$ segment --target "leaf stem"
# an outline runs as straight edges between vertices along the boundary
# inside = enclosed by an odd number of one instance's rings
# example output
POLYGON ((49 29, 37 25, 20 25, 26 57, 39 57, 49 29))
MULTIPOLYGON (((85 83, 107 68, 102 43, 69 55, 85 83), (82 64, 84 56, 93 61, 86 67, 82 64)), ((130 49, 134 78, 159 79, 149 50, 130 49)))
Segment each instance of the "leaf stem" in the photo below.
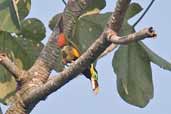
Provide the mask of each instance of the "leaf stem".
POLYGON ((134 28, 142 19, 148 11, 154 2, 156 0, 152 0, 146 9, 140 17, 133 25, 134 28))
POLYGON ((62 1, 66 7, 66 3, 67 4, 65 0, 62 0, 62 1))

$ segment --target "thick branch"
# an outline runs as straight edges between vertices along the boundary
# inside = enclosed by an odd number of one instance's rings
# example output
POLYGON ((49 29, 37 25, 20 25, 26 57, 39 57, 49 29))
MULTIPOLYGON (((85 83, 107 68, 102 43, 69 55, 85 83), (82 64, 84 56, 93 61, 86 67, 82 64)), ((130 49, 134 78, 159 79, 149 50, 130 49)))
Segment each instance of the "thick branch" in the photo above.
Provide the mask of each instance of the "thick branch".
POLYGON ((25 71, 19 68, 9 59, 5 53, 1 53, 0 56, 0 63, 14 76, 17 81, 21 81, 22 78, 23 80, 23 74, 25 71))
POLYGON ((121 37, 117 36, 115 32, 114 32, 110 29, 107 31, 106 32, 107 40, 115 44, 129 44, 129 43, 137 41, 142 40, 149 37, 152 38, 150 37, 155 37, 156 35, 156 34, 152 27, 148 28, 146 28, 138 32, 130 34, 126 36, 121 37))

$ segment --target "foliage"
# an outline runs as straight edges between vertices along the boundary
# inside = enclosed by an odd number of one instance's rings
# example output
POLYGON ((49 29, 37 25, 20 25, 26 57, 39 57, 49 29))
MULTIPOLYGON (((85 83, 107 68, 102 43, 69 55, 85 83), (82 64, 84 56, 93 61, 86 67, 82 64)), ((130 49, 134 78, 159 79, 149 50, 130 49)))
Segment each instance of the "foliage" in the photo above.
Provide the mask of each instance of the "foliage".
MULTIPOLYGON (((0 0, 0 50, 8 53, 8 55, 20 68, 27 69, 31 67, 38 56, 43 46, 41 42, 45 36, 45 28, 42 22, 35 18, 25 18, 29 13, 31 6, 31 0, 0 0)), ((147 47, 142 41, 123 46, 123 45, 119 47, 113 57, 112 65, 117 77, 117 86, 118 92, 122 99, 128 103, 140 107, 145 107, 153 96, 153 82, 152 77, 151 62, 152 62, 164 69, 171 71, 171 64, 162 58, 147 47)), ((72 37, 68 39, 81 51, 81 53, 85 52, 90 45, 99 37, 103 30, 111 14, 110 12, 102 14, 100 12, 106 5, 106 0, 94 0, 92 4, 87 8, 85 14, 81 15, 75 24, 72 34, 72 37)), ((10 97, 15 94, 16 89, 17 85, 13 77, 4 67, 0 66, 0 102, 5 104, 9 102, 10 97)), ((126 13, 122 27, 119 33, 120 36, 126 35, 135 32, 135 28, 127 22, 128 20, 138 14, 142 10, 141 6, 137 3, 131 3, 126 13)), ((61 13, 54 16, 49 23, 49 27, 53 30, 57 21, 58 21, 62 14, 61 13)), ((60 67, 62 59, 60 54, 57 61, 57 71, 61 71, 60 67)), ((57 50, 60 52, 60 49, 57 50)))
MULTIPOLYGON (((43 24, 40 20, 33 18, 29 19, 25 19, 25 18, 29 13, 31 6, 31 0, 0 0, 0 22, 1 20, 0 27, 0 51, 2 52, 6 52, 11 59, 12 59, 15 64, 21 68, 26 69, 30 68, 33 64, 35 60, 38 56, 39 55, 40 51, 43 47, 43 45, 40 41, 45 37, 45 28, 43 24)), ((15 81, 13 77, 4 67, 0 66, 0 90, 1 88, 0 97, 0 102, 5 103, 3 104, 9 103, 9 100, 11 96, 15 94, 16 88, 17 86, 15 81)))
POLYGON ((19 17, 18 10, 16 6, 16 4, 14 0, 0 0, 0 22, 1 20, 0 27, 0 31, 16 32, 18 32, 20 28, 20 22, 19 17))

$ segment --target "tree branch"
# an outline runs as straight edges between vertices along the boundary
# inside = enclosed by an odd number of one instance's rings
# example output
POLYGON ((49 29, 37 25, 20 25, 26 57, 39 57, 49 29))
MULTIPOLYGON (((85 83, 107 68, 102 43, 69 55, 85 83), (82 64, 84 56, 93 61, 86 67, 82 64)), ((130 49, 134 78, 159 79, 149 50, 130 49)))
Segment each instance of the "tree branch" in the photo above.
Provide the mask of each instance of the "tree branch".
POLYGON ((0 63, 14 76, 17 81, 21 81, 21 79, 25 78, 23 77, 24 75, 23 74, 25 71, 19 68, 7 57, 6 53, 0 53, 0 63))
POLYGON ((134 42, 145 39, 146 38, 151 37, 149 38, 153 37, 157 36, 157 35, 151 26, 150 28, 146 28, 138 32, 133 33, 126 36, 121 37, 117 36, 115 32, 110 29, 106 31, 107 40, 115 44, 128 44, 132 42, 134 42))
POLYGON ((116 48, 117 48, 118 45, 113 43, 112 44, 108 46, 105 50, 99 57, 100 58, 104 57, 106 55, 111 52, 116 48))
POLYGON ((108 40, 113 43, 108 47, 106 49, 99 57, 100 58, 106 55, 112 51, 119 45, 116 44, 126 44, 140 40, 141 40, 147 37, 155 37, 156 35, 155 31, 152 31, 154 30, 150 27, 151 28, 146 28, 136 33, 130 34, 131 35, 121 37, 117 36, 115 32, 110 29, 107 31, 106 32, 107 40, 108 40))

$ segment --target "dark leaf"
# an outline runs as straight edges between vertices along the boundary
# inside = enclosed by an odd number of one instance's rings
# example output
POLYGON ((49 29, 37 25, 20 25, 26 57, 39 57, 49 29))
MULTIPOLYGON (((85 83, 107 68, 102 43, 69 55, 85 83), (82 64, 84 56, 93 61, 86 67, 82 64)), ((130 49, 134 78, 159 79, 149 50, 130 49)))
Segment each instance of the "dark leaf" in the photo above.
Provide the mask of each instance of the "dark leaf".
POLYGON ((17 6, 18 10, 18 13, 21 20, 22 20, 29 14, 31 7, 31 0, 18 0, 17 6))
POLYGON ((126 46, 119 46, 121 47, 117 50, 113 59, 113 66, 114 70, 117 75, 117 87, 119 94, 124 100, 130 104, 140 107, 144 107, 148 104, 149 100, 153 97, 153 88, 152 75, 150 63, 150 60, 147 54, 141 46, 137 43, 133 43, 126 46))
POLYGON ((19 34, 22 34, 24 38, 32 40, 38 43, 45 38, 45 37, 46 30, 44 24, 39 20, 35 18, 28 18, 30 19, 23 20, 21 27, 22 25, 21 33, 19 34))
POLYGON ((26 39, 22 37, 18 37, 12 36, 8 33, 6 32, 0 32, 0 49, 3 50, 9 50, 13 52, 16 58, 20 59, 22 62, 24 70, 25 69, 27 69, 32 66, 35 60, 38 56, 40 52, 43 47, 43 44, 41 43, 34 43, 33 41, 26 39))
MULTIPOLYGON (((120 46, 118 50, 117 50, 113 59, 113 67, 115 72, 117 76, 117 87, 119 94, 127 103, 140 107, 145 107, 153 96, 153 86, 151 68, 150 64, 150 60, 145 50, 137 43, 133 43, 126 46, 120 46)), ((126 14, 125 19, 119 34, 122 36, 135 32, 134 28, 130 25, 128 23, 128 19, 129 19, 134 16, 142 10, 142 9, 138 4, 134 3, 132 3, 129 7, 126 14)))
POLYGON ((139 42, 139 43, 146 52, 148 55, 151 61, 152 62, 162 68, 167 70, 171 71, 171 63, 170 63, 158 55, 146 46, 143 42, 139 42))
POLYGON ((125 16, 125 19, 126 21, 138 14, 138 13, 142 11, 143 8, 137 3, 134 3, 130 4, 130 5, 127 10, 127 12, 125 16))
POLYGON ((112 13, 108 13, 104 14, 98 15, 85 16, 79 19, 79 21, 77 22, 75 30, 73 31, 74 33, 72 38, 70 38, 71 42, 73 42, 81 52, 83 52, 98 38, 102 32, 107 21, 111 14, 112 13))
POLYGON ((90 11, 96 8, 100 10, 103 10, 101 9, 105 8, 106 4, 106 0, 93 0, 91 4, 91 5, 88 6, 87 11, 90 11))
POLYGON ((57 22, 58 22, 62 15, 62 13, 58 13, 60 14, 57 14, 54 16, 52 18, 49 22, 49 27, 52 31, 53 30, 57 22))
POLYGON ((0 26, 0 31, 16 32, 18 32, 20 28, 20 22, 18 13, 18 9, 17 8, 14 0, 0 0, 0 23, 1 21, 0 26))

